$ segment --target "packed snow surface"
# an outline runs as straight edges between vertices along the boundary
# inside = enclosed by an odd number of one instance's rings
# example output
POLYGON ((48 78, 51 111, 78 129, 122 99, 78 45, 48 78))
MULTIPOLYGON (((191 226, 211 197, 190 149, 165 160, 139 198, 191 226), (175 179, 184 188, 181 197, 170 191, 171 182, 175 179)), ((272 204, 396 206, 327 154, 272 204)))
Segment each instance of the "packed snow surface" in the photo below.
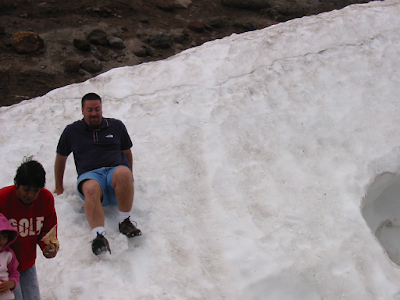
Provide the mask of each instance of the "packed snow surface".
POLYGON ((235 35, 187 50, 167 60, 114 69, 85 82, 54 90, 44 96, 9 107, 0 107, 2 168, 0 186, 11 185, 17 168, 25 156, 33 155, 47 170, 47 189, 54 190, 53 166, 58 138, 66 125, 81 118, 80 98, 88 92, 97 92, 103 99, 103 115, 120 119, 125 123, 133 141, 135 196, 132 218, 143 232, 143 236, 129 239, 118 233, 117 209, 106 208, 106 227, 112 255, 93 256, 90 246, 92 236, 83 211, 83 204, 76 192, 76 173, 72 155, 67 162, 64 194, 55 197, 59 223, 60 252, 55 259, 47 260, 39 252, 37 266, 43 299, 165 299, 246 299, 309 300, 400 299, 400 221, 399 189, 400 148, 400 0, 388 0, 350 6, 343 9, 290 21, 261 30, 235 35))

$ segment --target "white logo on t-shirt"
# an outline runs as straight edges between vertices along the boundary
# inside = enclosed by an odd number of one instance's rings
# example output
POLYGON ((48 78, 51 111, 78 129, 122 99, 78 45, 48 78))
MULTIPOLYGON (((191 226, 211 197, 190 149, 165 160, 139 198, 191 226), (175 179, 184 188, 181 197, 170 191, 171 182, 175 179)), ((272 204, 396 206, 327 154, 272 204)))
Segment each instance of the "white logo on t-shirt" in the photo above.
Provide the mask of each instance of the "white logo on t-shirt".
POLYGON ((19 223, 14 219, 10 219, 9 221, 12 226, 17 230, 20 235, 20 236, 25 237, 29 235, 31 236, 38 235, 40 232, 43 226, 44 217, 36 217, 36 222, 34 222, 33 218, 28 219, 24 218, 20 219, 19 223))

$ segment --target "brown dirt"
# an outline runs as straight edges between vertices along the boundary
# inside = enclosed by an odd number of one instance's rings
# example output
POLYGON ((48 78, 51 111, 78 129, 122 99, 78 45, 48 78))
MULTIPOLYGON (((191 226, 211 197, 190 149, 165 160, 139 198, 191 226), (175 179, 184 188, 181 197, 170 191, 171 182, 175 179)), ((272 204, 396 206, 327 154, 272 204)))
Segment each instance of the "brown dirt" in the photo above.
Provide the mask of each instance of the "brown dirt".
POLYGON ((164 59, 188 48, 200 45, 204 42, 224 37, 234 33, 241 33, 252 29, 242 25, 249 21, 259 29, 287 20, 337 9, 356 3, 364 3, 370 1, 341 0, 269 0, 270 8, 255 9, 222 6, 221 0, 62 0, 43 0, 43 2, 32 0, 0 0, 0 106, 11 105, 21 101, 43 95, 56 88, 84 81, 100 73, 90 73, 82 69, 78 71, 66 71, 65 64, 67 60, 79 62, 88 58, 98 61, 93 51, 83 52, 74 47, 73 39, 85 39, 94 28, 104 30, 108 36, 117 36, 126 41, 139 39, 144 42, 152 34, 160 32, 171 33, 173 40, 172 46, 168 48, 160 48, 152 47, 152 53, 144 57, 137 57, 127 49, 117 49, 104 46, 97 46, 97 51, 103 54, 104 58, 100 61, 103 72, 113 68, 164 59), (17 54, 10 43, 12 35, 20 31, 34 31, 45 41, 45 50, 40 53, 26 54, 17 54), (189 29, 188 24, 196 20, 206 24, 211 18, 221 17, 224 21, 224 27, 209 27, 201 33, 189 29), (190 4, 186 7, 177 7, 179 3, 190 4), (168 7, 174 1, 175 7, 168 7))

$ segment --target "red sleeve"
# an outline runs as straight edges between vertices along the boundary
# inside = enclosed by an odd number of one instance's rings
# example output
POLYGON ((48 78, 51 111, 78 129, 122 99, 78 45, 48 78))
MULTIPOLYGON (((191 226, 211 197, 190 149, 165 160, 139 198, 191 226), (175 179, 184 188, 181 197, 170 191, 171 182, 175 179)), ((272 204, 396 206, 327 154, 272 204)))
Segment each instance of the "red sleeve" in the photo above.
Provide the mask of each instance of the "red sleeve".
MULTIPOLYGON (((42 250, 46 247, 46 243, 43 242, 42 239, 53 227, 57 225, 57 217, 54 204, 54 198, 51 192, 50 192, 46 190, 46 192, 44 196, 45 197, 47 201, 43 202, 47 203, 47 207, 42 208, 45 210, 44 215, 45 216, 43 226, 40 233, 37 238, 37 243, 40 247, 42 250)), ((57 230, 56 232, 56 237, 57 235, 57 230)))

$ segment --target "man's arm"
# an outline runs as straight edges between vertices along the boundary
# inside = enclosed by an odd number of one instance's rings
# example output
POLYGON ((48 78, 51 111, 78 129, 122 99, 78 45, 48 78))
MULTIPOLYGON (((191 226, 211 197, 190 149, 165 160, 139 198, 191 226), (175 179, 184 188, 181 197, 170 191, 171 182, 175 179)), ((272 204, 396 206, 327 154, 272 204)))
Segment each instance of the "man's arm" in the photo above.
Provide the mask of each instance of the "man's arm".
POLYGON ((133 159, 131 149, 126 149, 128 150, 123 150, 123 152, 125 155, 127 159, 129 164, 132 171, 133 173, 133 159))
POLYGON ((66 162, 68 156, 63 156, 57 153, 56 156, 55 164, 54 168, 55 176, 55 190, 54 192, 58 195, 62 194, 64 190, 63 185, 63 179, 65 170, 66 162))

